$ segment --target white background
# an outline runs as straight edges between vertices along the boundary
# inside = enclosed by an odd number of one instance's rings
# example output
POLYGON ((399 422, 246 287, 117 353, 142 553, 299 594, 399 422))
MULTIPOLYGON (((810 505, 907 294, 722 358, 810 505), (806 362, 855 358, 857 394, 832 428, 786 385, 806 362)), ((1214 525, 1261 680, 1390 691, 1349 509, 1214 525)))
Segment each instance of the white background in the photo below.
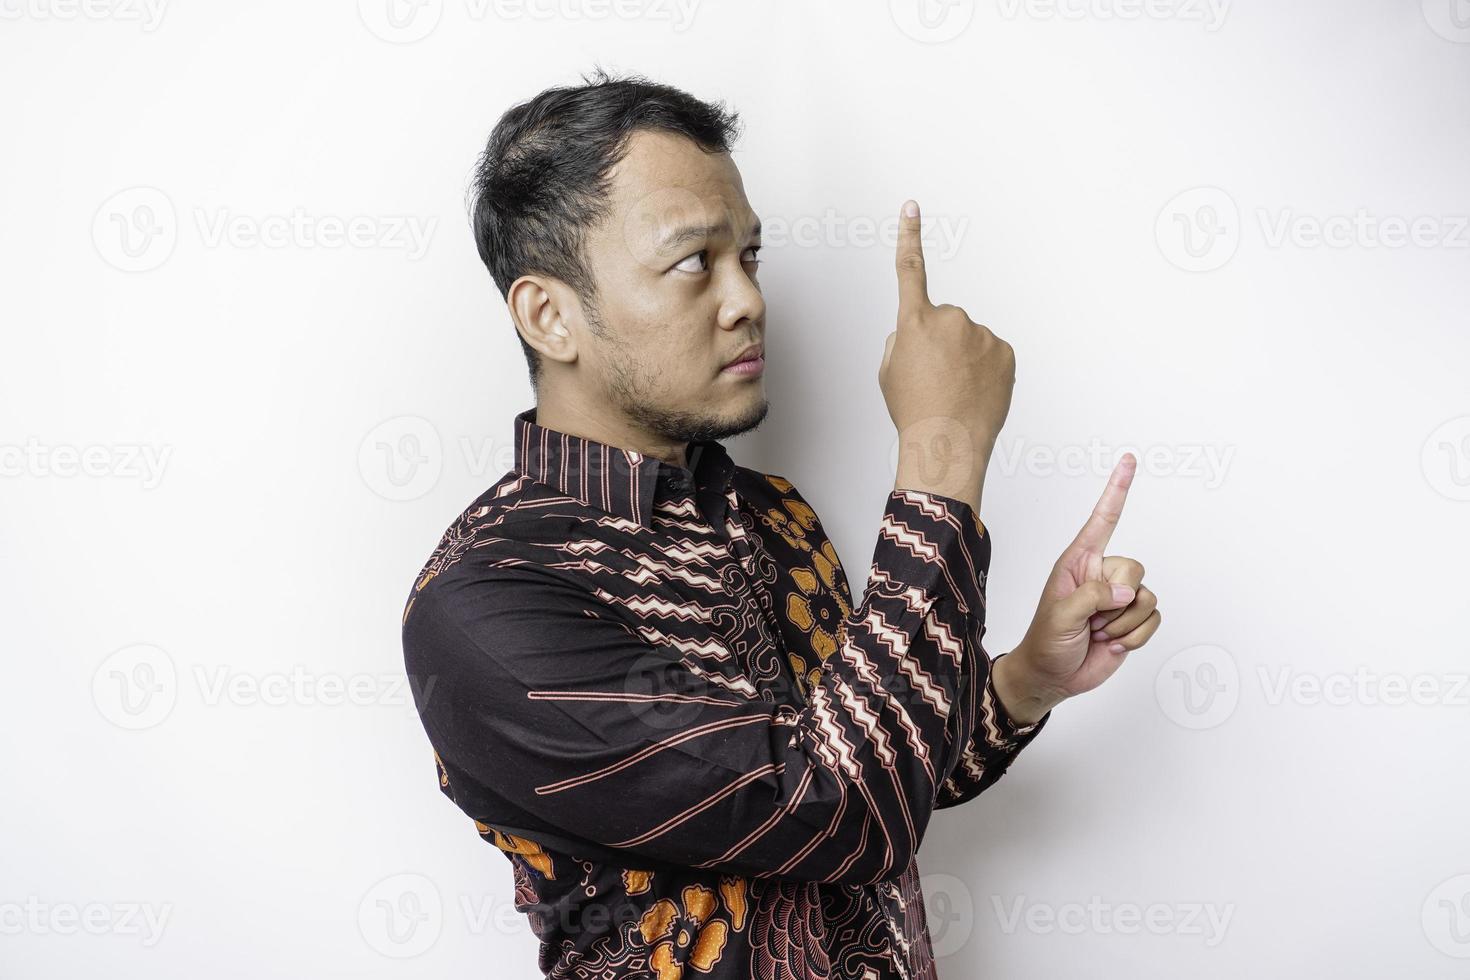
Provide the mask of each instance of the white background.
POLYGON ((1463 977, 1470 968, 1466 530, 1470 530, 1470 182, 1470 7, 1462 0, 1244 2, 975 0, 813 3, 621 0, 620 6, 428 0, 390 20, 385 0, 319 4, 0 0, 0 322, 0 549, 5 603, 0 881, 0 974, 6 977, 535 977, 536 940, 513 907, 509 864, 438 791, 430 751, 401 680, 398 619, 414 574, 450 518, 509 467, 512 414, 532 404, 518 343, 468 232, 463 197, 473 159, 501 111, 594 66, 637 71, 739 109, 747 126, 735 157, 765 228, 769 421, 730 448, 742 464, 791 477, 815 505, 861 592, 886 491, 893 434, 875 376, 894 313, 892 217, 908 195, 925 207, 932 298, 962 306, 1017 347, 1019 384, 982 515, 995 536, 989 646, 994 655, 1020 638, 1050 564, 1084 519, 1118 453, 1136 450, 1144 462, 1112 551, 1141 559, 1164 612, 1163 629, 1103 689, 1064 705, 994 791, 937 817, 919 855, 944 977, 1463 977))

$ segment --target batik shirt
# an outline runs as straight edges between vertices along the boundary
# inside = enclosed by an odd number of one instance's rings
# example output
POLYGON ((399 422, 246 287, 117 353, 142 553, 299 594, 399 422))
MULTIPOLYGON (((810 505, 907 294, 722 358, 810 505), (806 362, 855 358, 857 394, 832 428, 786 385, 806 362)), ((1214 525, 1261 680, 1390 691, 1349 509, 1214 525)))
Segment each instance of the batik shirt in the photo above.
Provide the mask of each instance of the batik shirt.
POLYGON ((402 623, 405 663, 435 758, 439 787, 511 863, 517 906, 540 941, 539 969, 552 978, 919 980, 937 976, 915 858, 933 811, 967 802, 993 784, 1050 717, 1022 727, 1008 717, 992 685, 991 661, 981 646, 991 541, 968 503, 928 492, 893 490, 883 502, 866 592, 854 606, 841 561, 812 508, 788 479, 738 466, 717 440, 690 443, 688 468, 537 425, 533 407, 515 417, 515 466, 452 522, 413 585, 402 623))

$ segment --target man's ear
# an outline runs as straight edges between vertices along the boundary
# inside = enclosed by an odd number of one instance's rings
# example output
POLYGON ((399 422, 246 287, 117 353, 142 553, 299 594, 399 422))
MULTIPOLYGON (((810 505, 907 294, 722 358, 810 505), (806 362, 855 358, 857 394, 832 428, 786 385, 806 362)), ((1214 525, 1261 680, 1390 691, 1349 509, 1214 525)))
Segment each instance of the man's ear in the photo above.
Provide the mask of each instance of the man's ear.
POLYGON ((571 324, 580 322, 580 310, 570 289, 558 280, 529 274, 516 280, 507 292, 507 305, 517 331, 524 340, 544 358, 567 363, 575 362, 577 354, 577 333, 571 324))

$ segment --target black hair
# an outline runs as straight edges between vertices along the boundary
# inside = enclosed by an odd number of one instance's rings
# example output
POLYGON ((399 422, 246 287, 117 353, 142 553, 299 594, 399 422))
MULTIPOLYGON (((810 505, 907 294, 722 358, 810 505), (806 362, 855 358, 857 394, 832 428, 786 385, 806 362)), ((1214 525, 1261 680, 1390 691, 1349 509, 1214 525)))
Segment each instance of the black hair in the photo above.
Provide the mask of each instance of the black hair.
MULTIPOLYGON (((596 309, 596 285, 583 253, 584 232, 607 215, 608 174, 624 155, 631 137, 638 130, 655 130, 686 136, 707 152, 729 152, 738 135, 740 117, 721 103, 706 103, 680 90, 633 74, 614 78, 598 66, 580 85, 549 88, 506 111, 499 120, 475 166, 470 194, 471 223, 479 254, 504 298, 517 278, 532 273, 550 276, 568 284, 589 308, 596 309)), ((540 358, 532 347, 520 339, 534 388, 540 378, 540 358)))

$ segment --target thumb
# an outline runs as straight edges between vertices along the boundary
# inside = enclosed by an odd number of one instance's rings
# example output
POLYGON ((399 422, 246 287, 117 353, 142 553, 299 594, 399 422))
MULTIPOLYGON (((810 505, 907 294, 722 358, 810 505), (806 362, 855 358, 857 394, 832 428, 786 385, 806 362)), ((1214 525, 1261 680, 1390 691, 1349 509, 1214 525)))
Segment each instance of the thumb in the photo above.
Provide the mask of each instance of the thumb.
POLYGON ((1057 613, 1064 625, 1071 626, 1085 624, 1095 613, 1122 608, 1132 602, 1136 594, 1133 588, 1126 585, 1101 581, 1088 581, 1079 586, 1076 590, 1057 604, 1057 613))
POLYGON ((889 363, 894 345, 897 338, 897 331, 889 333, 885 341, 885 347, 880 367, 880 372, 885 371, 889 363))

